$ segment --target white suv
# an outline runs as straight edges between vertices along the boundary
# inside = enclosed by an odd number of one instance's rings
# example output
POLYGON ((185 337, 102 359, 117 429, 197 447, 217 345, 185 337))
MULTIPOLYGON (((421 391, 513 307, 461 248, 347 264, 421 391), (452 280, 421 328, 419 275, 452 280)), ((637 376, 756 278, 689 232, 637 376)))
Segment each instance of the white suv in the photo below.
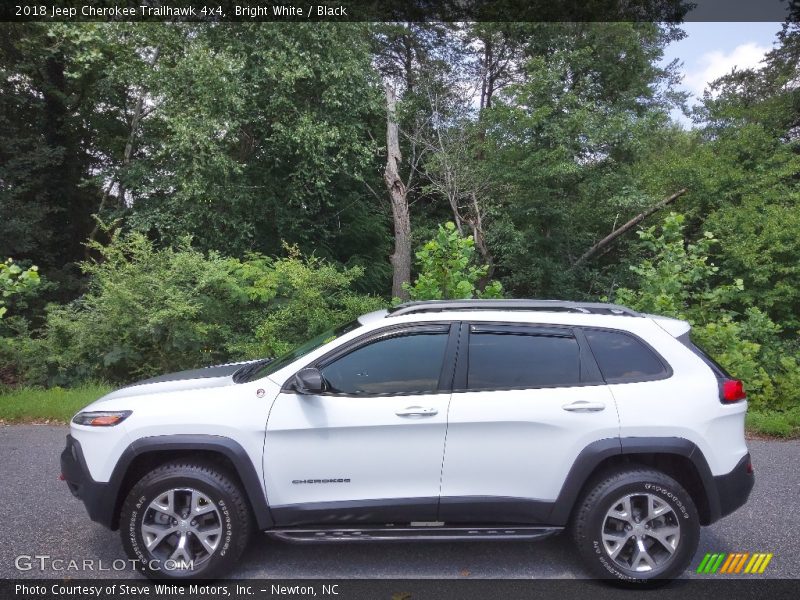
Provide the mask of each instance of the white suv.
POLYGON ((687 568, 697 548, 700 528, 743 506, 753 486, 753 471, 744 437, 745 397, 742 387, 689 341, 689 325, 682 321, 638 313, 618 305, 534 300, 414 302, 371 314, 318 337, 281 358, 211 367, 146 380, 105 395, 74 417, 62 457, 63 476, 92 519, 120 532, 125 549, 148 577, 219 577, 235 565, 255 529, 286 541, 515 540, 544 538, 568 529, 593 576, 641 583, 678 576, 687 568))

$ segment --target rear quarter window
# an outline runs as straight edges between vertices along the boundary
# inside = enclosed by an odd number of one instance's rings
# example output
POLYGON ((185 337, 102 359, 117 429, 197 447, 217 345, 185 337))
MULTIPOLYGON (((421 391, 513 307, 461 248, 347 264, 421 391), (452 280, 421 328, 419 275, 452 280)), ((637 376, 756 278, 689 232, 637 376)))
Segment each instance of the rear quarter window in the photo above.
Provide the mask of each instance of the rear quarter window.
POLYGON ((623 332, 615 331, 586 329, 584 333, 603 377, 607 383, 620 383, 661 379, 668 377, 670 373, 663 361, 645 344, 633 336, 623 332))

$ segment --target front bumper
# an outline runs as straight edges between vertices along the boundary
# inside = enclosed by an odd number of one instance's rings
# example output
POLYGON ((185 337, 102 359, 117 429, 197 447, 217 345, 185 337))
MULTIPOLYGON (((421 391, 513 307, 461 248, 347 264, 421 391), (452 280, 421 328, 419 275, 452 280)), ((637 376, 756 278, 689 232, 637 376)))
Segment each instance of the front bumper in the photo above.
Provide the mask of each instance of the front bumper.
POLYGON ((65 448, 61 455, 61 471, 71 493, 83 502, 91 519, 111 529, 116 529, 114 516, 115 514, 118 486, 111 483, 97 482, 92 479, 84 458, 80 443, 71 436, 67 435, 65 448))

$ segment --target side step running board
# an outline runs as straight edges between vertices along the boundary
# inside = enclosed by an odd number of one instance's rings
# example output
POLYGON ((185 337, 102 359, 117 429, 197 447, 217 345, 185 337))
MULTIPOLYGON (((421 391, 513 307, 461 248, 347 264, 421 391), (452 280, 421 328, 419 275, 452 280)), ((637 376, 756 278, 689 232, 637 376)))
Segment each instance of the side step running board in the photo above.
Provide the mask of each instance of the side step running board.
POLYGON ((294 528, 274 529, 265 531, 269 536, 280 540, 298 543, 368 541, 384 542, 389 541, 410 541, 423 540, 430 541, 437 540, 441 541, 508 540, 530 540, 543 539, 561 532, 563 527, 537 527, 533 526, 513 527, 429 527, 381 527, 304 529, 294 528))

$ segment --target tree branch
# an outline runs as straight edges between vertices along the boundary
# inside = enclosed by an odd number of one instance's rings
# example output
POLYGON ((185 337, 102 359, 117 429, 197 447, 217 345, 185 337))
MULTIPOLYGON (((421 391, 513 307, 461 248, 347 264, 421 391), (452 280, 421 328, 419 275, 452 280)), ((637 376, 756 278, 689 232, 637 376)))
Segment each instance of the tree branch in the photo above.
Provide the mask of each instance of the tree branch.
POLYGON ((672 195, 664 199, 636 216, 595 244, 591 247, 572 264, 573 268, 590 258, 602 249, 624 234, 646 218, 661 209, 668 205, 687 192, 687 188, 683 188, 672 195))

